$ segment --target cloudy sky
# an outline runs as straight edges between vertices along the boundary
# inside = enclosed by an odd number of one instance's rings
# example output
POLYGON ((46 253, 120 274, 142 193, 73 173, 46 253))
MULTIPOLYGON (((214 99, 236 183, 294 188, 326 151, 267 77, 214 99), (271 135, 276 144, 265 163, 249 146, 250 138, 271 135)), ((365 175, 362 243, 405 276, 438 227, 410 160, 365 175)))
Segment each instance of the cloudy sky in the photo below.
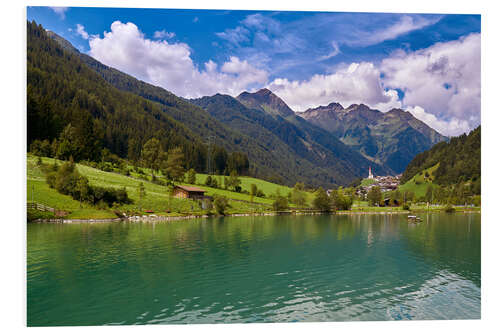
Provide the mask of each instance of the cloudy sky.
POLYGON ((437 15, 304 12, 178 10, 158 9, 28 7, 27 17, 68 39, 75 47, 100 61, 145 81, 162 87, 180 96, 191 98, 222 93, 235 96, 245 90, 252 91, 264 87, 271 89, 297 112, 336 101, 346 107, 354 103, 363 103, 384 112, 394 108, 403 108, 445 135, 457 135, 471 130, 480 124, 480 33, 481 19, 479 15, 437 15))

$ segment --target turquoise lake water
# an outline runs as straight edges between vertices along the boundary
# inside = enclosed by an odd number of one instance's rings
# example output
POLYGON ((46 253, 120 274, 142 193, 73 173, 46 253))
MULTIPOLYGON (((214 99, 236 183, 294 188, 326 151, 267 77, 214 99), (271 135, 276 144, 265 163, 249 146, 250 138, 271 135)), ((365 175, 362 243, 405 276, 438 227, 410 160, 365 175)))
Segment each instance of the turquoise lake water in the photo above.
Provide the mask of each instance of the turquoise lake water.
POLYGON ((480 319, 481 299, 481 229, 480 214, 432 214, 420 214, 423 223, 409 224, 404 215, 390 215, 241 217, 156 223, 62 224, 29 224, 27 230, 27 320, 29 326, 81 325, 277 322, 451 319, 480 319))

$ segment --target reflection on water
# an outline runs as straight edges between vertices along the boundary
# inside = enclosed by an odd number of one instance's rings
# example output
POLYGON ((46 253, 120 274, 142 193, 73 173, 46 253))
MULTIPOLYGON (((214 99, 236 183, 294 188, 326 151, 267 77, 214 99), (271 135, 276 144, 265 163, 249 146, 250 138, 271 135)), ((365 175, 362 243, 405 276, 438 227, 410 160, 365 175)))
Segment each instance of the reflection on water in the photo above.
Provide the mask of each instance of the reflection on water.
POLYGON ((28 225, 28 325, 46 325, 157 324, 166 323, 268 322, 427 319, 465 319, 480 318, 480 214, 430 214, 419 224, 409 224, 404 216, 388 215, 247 217, 148 224, 132 223, 61 225, 28 225))

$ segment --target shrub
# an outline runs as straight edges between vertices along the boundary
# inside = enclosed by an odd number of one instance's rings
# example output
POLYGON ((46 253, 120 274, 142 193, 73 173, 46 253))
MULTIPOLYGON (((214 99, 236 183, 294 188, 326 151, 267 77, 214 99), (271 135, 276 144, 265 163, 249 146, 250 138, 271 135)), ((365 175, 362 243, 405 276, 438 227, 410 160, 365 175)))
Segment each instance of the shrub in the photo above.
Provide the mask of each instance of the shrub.
POLYGON ((99 187, 91 187, 91 195, 92 199, 94 205, 102 206, 102 204, 106 204, 109 207, 113 206, 114 203, 121 204, 128 204, 132 202, 127 193, 125 188, 118 189, 99 187))
POLYGON ((171 181, 167 181, 163 179, 157 177, 153 175, 152 182, 152 183, 163 186, 167 186, 170 182, 171 181))
POLYGON ((405 203, 402 207, 403 210, 410 210, 410 206, 409 205, 405 203))
POLYGON ((331 200, 336 210, 350 210, 352 206, 353 202, 352 196, 344 195, 341 189, 336 191, 332 191, 331 194, 331 200))
POLYGON ((330 211, 331 209, 331 204, 330 199, 326 193, 326 192, 321 186, 316 192, 315 199, 314 197, 313 203, 313 207, 318 210, 323 211, 330 211))
POLYGON ((55 218, 55 216, 53 212, 47 211, 41 211, 33 209, 28 209, 27 212, 27 221, 30 222, 31 222, 38 219, 51 219, 55 218))
POLYGON ((61 194, 69 195, 74 199, 88 202, 99 207, 103 207, 104 204, 110 207, 115 203, 120 204, 128 204, 132 202, 127 193, 125 188, 117 189, 94 186, 90 186, 87 178, 79 174, 78 170, 75 167, 74 162, 70 160, 59 167, 55 165, 50 168, 42 168, 46 174, 46 181, 51 188, 55 188, 61 194))
POLYGON ((30 152, 32 152, 35 156, 39 156, 52 157, 52 148, 50 142, 46 139, 42 141, 37 139, 31 143, 31 144, 29 148, 30 152))
POLYGON ((455 208, 452 205, 448 204, 447 204, 444 209, 445 212, 447 213, 451 213, 455 212, 455 208))
POLYGON ((50 188, 55 188, 55 184, 57 176, 57 173, 55 171, 51 171, 47 173, 46 174, 46 181, 50 188))
POLYGON ((217 213, 221 215, 225 215, 225 212, 228 207, 230 207, 229 204, 227 197, 224 196, 214 195, 214 205, 217 213))
POLYGON ((273 203, 273 210, 276 211, 280 211, 287 210, 289 207, 287 198, 278 194, 277 194, 273 203))

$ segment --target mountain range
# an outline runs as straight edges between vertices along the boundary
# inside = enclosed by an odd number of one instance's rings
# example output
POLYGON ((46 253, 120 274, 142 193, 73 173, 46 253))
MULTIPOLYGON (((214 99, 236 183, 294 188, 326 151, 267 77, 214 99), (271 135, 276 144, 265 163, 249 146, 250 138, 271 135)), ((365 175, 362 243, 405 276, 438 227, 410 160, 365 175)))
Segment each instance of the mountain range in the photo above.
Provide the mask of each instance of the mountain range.
POLYGON ((328 105, 310 109, 296 114, 308 121, 328 131, 347 145, 360 152, 363 156, 372 161, 390 168, 396 174, 402 173, 415 155, 430 148, 435 144, 448 139, 415 117, 409 112, 398 109, 393 109, 387 112, 383 112, 372 109, 363 104, 353 104, 346 108, 338 103, 331 103, 328 105))
MULTIPOLYGON (((89 97, 93 104, 104 106, 98 111, 88 110, 99 126, 104 146, 121 157, 131 158, 130 151, 137 153, 146 137, 161 135, 166 145, 182 142, 189 152, 206 149, 207 138, 214 137, 216 145, 229 152, 240 151, 248 155, 250 162, 250 172, 253 176, 289 185, 301 181, 311 186, 329 187, 348 184, 356 179, 366 176, 369 166, 377 174, 392 174, 401 172, 415 155, 445 138, 406 112, 399 110, 392 110, 386 113, 370 109, 363 105, 353 105, 346 109, 335 103, 297 114, 281 99, 267 88, 254 92, 244 92, 236 97, 218 94, 190 100, 179 97, 164 89, 147 83, 106 65, 79 51, 63 38, 38 26, 33 22, 28 32, 28 96, 32 93, 40 96, 50 89, 55 90, 45 97, 59 108, 69 108, 76 103, 73 97, 74 92, 64 92, 64 85, 50 82, 66 82, 69 75, 85 74, 85 84, 72 79, 73 90, 89 97), (127 121, 127 133, 119 132, 120 122, 119 115, 125 119, 134 118, 127 121), (46 66, 47 62, 58 62, 60 68, 67 68, 66 72, 56 66, 46 66), (68 99, 63 107, 58 99, 61 95, 68 99), (134 102, 127 105, 119 104, 126 98, 134 102), (105 94, 94 90, 92 85, 100 87, 105 94), (147 132, 145 118, 152 130, 147 132), (51 80, 37 79, 42 76, 51 80), (30 44, 39 45, 35 49, 30 44)), ((71 115, 65 110, 60 117, 61 125, 54 130, 61 131, 64 124, 71 122, 71 115)), ((79 108, 89 108, 88 104, 79 102, 79 108)), ((191 153, 194 157, 203 155, 191 153)))

